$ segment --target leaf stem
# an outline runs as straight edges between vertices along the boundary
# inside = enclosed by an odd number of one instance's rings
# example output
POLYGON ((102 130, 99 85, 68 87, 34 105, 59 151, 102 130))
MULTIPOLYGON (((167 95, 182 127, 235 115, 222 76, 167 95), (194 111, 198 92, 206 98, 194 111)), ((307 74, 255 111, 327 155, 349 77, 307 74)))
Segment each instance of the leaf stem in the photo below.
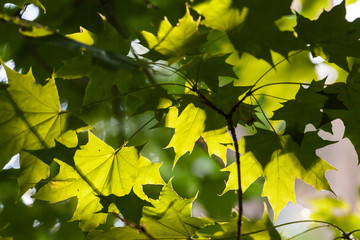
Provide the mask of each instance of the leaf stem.
POLYGON ((125 141, 121 147, 120 147, 115 151, 116 153, 128 144, 132 138, 136 136, 137 132, 138 133, 151 122, 155 119, 155 116, 154 116, 133 133, 128 139, 128 140, 125 141))

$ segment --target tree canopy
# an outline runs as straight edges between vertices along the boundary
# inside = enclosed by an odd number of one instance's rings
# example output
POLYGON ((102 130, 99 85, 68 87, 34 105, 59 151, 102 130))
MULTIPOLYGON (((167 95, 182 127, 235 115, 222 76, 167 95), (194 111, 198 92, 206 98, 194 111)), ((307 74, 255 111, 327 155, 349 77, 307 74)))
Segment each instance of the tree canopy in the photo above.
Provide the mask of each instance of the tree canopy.
MULTIPOLYGON (((360 18, 350 22, 346 20, 346 6, 354 1, 344 1, 334 7, 327 1, 295 0, 175 0, 171 1, 149 0, 118 1, 104 0, 84 1, 8 0, 1 4, 0 21, 0 61, 3 74, 0 84, 0 189, 0 239, 265 239, 282 239, 274 222, 283 208, 290 202, 296 203, 295 179, 299 179, 318 190, 333 192, 325 174, 336 169, 318 155, 316 151, 335 142, 321 138, 319 131, 332 132, 332 122, 340 119, 345 125, 344 137, 351 141, 359 157, 360 151, 360 61, 360 18), (261 199, 260 220, 244 215, 244 200, 255 198, 261 199), (319 78, 315 57, 338 72, 336 79, 319 78), (10 159, 19 159, 19 168, 8 168, 10 159), (23 199, 32 198, 29 204, 23 199)), ((299 236, 316 229, 326 227, 334 231, 334 239, 360 238, 360 214, 350 213, 342 218, 334 216, 331 211, 344 203, 328 198, 314 203, 315 210, 311 219, 283 224, 289 225, 307 222, 313 224, 299 236)))

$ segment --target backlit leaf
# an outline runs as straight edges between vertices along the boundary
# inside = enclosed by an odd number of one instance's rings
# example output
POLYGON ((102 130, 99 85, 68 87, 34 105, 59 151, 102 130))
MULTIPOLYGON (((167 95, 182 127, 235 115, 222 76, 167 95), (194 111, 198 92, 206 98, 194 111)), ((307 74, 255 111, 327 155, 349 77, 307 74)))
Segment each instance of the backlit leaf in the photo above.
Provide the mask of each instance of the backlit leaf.
POLYGON ((191 15, 189 9, 187 9, 185 16, 179 20, 178 24, 174 28, 166 17, 164 19, 160 24, 158 32, 156 36, 151 33, 146 31, 142 31, 142 35, 146 40, 148 45, 151 50, 154 50, 163 55, 169 58, 168 60, 169 64, 176 62, 180 58, 186 55, 197 53, 200 46, 205 40, 203 36, 198 32, 198 28, 200 23, 200 18, 195 21, 191 15))
POLYGON ((36 83, 31 71, 26 74, 20 74, 12 70, 3 64, 7 74, 9 86, 7 89, 0 92, 0 129, 1 133, 0 144, 0 152, 2 159, 0 163, 0 167, 4 166, 11 156, 23 150, 36 150, 53 147, 56 140, 70 147, 77 145, 77 136, 75 130, 81 127, 77 123, 74 127, 74 117, 71 113, 60 110, 60 104, 57 90, 54 79, 50 79, 44 86, 36 83))
POLYGON ((21 152, 20 155, 20 172, 17 179, 19 187, 19 192, 18 197, 20 197, 29 189, 35 186, 40 180, 45 179, 49 176, 50 170, 48 165, 33 155, 27 152, 21 152))
POLYGON ((166 123, 165 127, 170 127, 175 129, 175 132, 170 142, 166 148, 173 147, 175 152, 175 158, 173 166, 175 166, 179 158, 187 152, 192 152, 195 143, 199 138, 204 131, 206 125, 204 124, 206 117, 204 110, 196 107, 192 104, 189 104, 182 112, 179 116, 176 108, 170 108, 173 110, 167 116, 166 123))
POLYGON ((77 196, 78 200, 78 204, 72 220, 80 220, 80 227, 84 230, 90 230, 105 222, 106 218, 106 214, 100 213, 102 206, 97 195, 107 196, 111 194, 122 196, 129 194, 132 188, 136 195, 143 199, 148 199, 143 191, 142 186, 146 184, 163 184, 163 180, 160 176, 159 171, 160 164, 152 163, 144 157, 138 155, 137 150, 133 147, 124 147, 115 151, 115 150, 89 132, 89 142, 76 152, 74 158, 75 166, 71 166, 57 160, 60 166, 60 173, 36 193, 35 197, 53 203, 77 196))
POLYGON ((163 239, 191 239, 196 231, 213 222, 203 218, 191 217, 191 206, 196 197, 188 199, 184 199, 178 196, 172 187, 171 181, 163 188, 158 200, 151 200, 151 204, 155 207, 144 207, 144 214, 141 222, 149 233, 156 238, 163 239))
POLYGON ((232 0, 211 0, 207 1, 197 4, 192 8, 195 10, 201 15, 206 18, 200 22, 208 27, 218 30, 223 31, 231 31, 235 27, 236 27, 242 23, 246 17, 247 13, 246 7, 241 10, 232 6, 232 0))
POLYGON ((219 157, 223 160, 225 167, 227 163, 226 157, 227 149, 233 149, 232 145, 233 141, 230 135, 227 131, 227 128, 221 128, 223 129, 214 130, 205 132, 201 135, 206 143, 207 144, 209 156, 213 155, 214 154, 219 157))

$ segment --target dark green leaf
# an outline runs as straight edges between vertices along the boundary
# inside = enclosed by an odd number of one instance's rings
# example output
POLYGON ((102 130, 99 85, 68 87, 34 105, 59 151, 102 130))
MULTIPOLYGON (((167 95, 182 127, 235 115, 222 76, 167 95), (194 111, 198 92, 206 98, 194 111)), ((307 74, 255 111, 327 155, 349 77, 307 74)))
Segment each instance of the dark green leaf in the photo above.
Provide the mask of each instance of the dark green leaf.
POLYGON ((345 8, 345 0, 339 5, 335 6, 332 10, 328 12, 324 11, 317 20, 312 21, 298 14, 297 15, 297 25, 295 29, 299 36, 306 44, 310 44, 313 56, 321 56, 331 62, 336 64, 345 70, 350 71, 346 57, 350 56, 355 57, 360 57, 360 43, 359 39, 360 35, 360 18, 352 22, 348 22, 345 18, 346 11, 345 8))

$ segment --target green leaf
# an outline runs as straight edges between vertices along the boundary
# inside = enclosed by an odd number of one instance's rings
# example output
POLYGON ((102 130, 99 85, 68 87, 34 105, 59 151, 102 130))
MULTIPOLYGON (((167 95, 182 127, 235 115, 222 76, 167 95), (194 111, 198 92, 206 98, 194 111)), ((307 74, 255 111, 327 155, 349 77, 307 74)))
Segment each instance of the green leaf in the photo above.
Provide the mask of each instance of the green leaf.
POLYGON ((20 74, 12 70, 3 63, 8 79, 9 85, 8 89, 0 91, 0 131, 2 134, 0 141, 0 153, 3 157, 0 163, 0 167, 3 167, 12 156, 22 150, 36 150, 48 148, 55 146, 55 139, 69 147, 77 145, 77 137, 75 129, 79 129, 79 126, 73 126, 74 117, 71 113, 60 110, 60 106, 58 94, 54 79, 49 79, 44 86, 37 84, 32 74, 31 70, 25 75, 20 74))
POLYGON ((139 225, 140 220, 142 216, 142 211, 144 206, 152 206, 149 202, 141 199, 131 191, 130 193, 124 196, 120 197, 117 196, 112 194, 113 195, 105 196, 98 196, 100 199, 100 203, 102 204, 103 208, 100 212, 107 213, 108 213, 112 203, 113 204, 114 204, 121 213, 121 214, 127 222, 132 223, 139 225))
POLYGON ((173 166, 174 168, 179 158, 187 152, 192 152, 195 143, 199 138, 204 131, 205 127, 204 123, 206 118, 205 112, 201 109, 196 107, 192 104, 189 104, 181 113, 178 117, 178 109, 174 107, 170 108, 169 112, 166 117, 166 127, 174 128, 175 132, 170 142, 166 148, 173 147, 175 152, 175 158, 173 166))
POLYGON ((104 100, 113 97, 109 94, 111 93, 110 89, 114 86, 117 86, 119 90, 123 93, 128 91, 129 87, 129 83, 132 78, 132 75, 129 71, 121 69, 114 71, 110 70, 94 64, 92 64, 92 59, 90 54, 86 54, 64 61, 64 64, 57 71, 53 76, 65 79, 76 79, 84 77, 89 77, 89 82, 85 91, 84 99, 83 104, 86 105, 104 100))
MULTIPOLYGON (((311 185, 318 190, 324 189, 332 191, 325 177, 326 170, 334 170, 334 168, 315 155, 315 148, 319 143, 315 146, 309 146, 305 144, 302 149, 294 142, 292 142, 290 135, 280 136, 273 132, 258 129, 258 133, 253 136, 245 136, 239 141, 240 151, 242 155, 240 160, 241 164, 244 168, 241 173, 244 174, 242 186, 244 191, 254 180, 261 176, 265 177, 264 189, 262 195, 268 197, 276 218, 283 207, 290 201, 295 202, 295 192, 294 190, 295 178, 301 179, 311 185), (307 169, 302 166, 302 161, 307 161, 307 169), (259 147, 263 151, 258 151, 259 147)), ((236 166, 234 163, 223 171, 230 171, 230 175, 224 193, 229 190, 237 190, 237 175, 236 166)), ((315 133, 311 133, 310 138, 306 137, 304 140, 312 139, 315 133)))
POLYGON ((201 21, 201 24, 216 30, 224 31, 230 31, 242 23, 246 17, 247 13, 247 8, 241 9, 241 10, 232 6, 232 0, 209 0, 211 1, 206 1, 191 7, 195 10, 201 15, 205 17, 205 19, 201 21))
POLYGON ((125 40, 108 21, 104 15, 100 15, 103 23, 103 30, 101 34, 96 34, 80 26, 80 32, 66 35, 66 37, 84 44, 108 51, 114 52, 125 56, 129 52, 131 43, 130 40, 125 40))
POLYGON ((20 171, 17 180, 19 187, 19 191, 18 198, 19 198, 29 189, 35 186, 40 180, 45 179, 49 177, 50 170, 49 165, 48 165, 33 155, 27 152, 21 152, 20 155, 20 171))
POLYGON ((214 223, 210 220, 208 220, 191 216, 191 206, 196 197, 188 199, 184 199, 177 195, 173 188, 170 180, 168 184, 163 187, 158 200, 149 200, 153 207, 145 206, 143 209, 143 216, 141 219, 141 225, 143 230, 140 231, 130 227, 120 228, 113 228, 108 231, 95 231, 90 233, 90 239, 192 239, 198 229, 199 230, 205 226, 214 223))
POLYGON ((285 134, 290 134, 295 142, 300 144, 304 135, 305 127, 308 124, 312 124, 316 129, 322 121, 323 113, 320 111, 323 109, 326 102, 328 98, 325 96, 319 93, 324 87, 325 80, 319 82, 312 82, 309 88, 301 88, 295 96, 295 100, 291 100, 283 103, 283 107, 275 111, 272 120, 285 120, 286 123, 285 134))
POLYGON ((344 122, 345 128, 344 137, 348 137, 354 146, 359 157, 360 155, 360 135, 358 124, 360 117, 359 105, 360 103, 359 97, 360 91, 360 64, 354 64, 352 69, 346 81, 346 84, 342 83, 336 83, 327 87, 324 91, 325 96, 327 94, 333 96, 332 101, 327 104, 324 109, 324 112, 328 118, 328 121, 334 120, 340 118, 344 122))
POLYGON ((318 191, 322 189, 332 191, 325 177, 325 172, 328 170, 334 170, 334 168, 321 159, 319 159, 308 169, 304 169, 301 165, 297 155, 292 152, 290 147, 296 146, 295 143, 291 143, 290 136, 282 136, 281 141, 284 146, 288 145, 290 149, 288 151, 278 150, 273 153, 271 161, 266 166, 264 170, 265 181, 262 195, 267 196, 274 211, 275 219, 281 210, 290 201, 295 202, 295 190, 294 192, 295 177, 303 180, 318 190, 318 191))
POLYGON ((97 195, 101 195, 106 196, 112 194, 119 196, 123 196, 129 194, 132 188, 136 195, 145 200, 147 197, 143 191, 142 186, 146 184, 164 184, 159 172, 159 168, 161 164, 152 163, 145 158, 138 155, 137 150, 133 147, 124 147, 115 151, 115 150, 89 132, 89 142, 76 152, 74 157, 75 167, 68 165, 61 161, 56 160, 60 166, 60 170, 59 174, 43 187, 39 191, 35 196, 38 199, 45 200, 53 203, 77 196, 78 200, 78 204, 74 214, 71 220, 80 220, 80 227, 85 231, 90 230, 105 222, 106 218, 106 214, 100 213, 102 206, 97 195))
POLYGON ((181 68, 183 70, 187 72, 187 76, 196 81, 197 82, 204 82, 212 90, 216 92, 219 86, 219 82, 218 78, 221 76, 236 78, 236 76, 233 70, 233 66, 229 65, 225 61, 228 55, 223 56, 215 56, 210 58, 204 59, 200 57, 197 57, 193 59, 181 68))
POLYGON ((286 58, 290 51, 302 48, 301 42, 296 39, 291 31, 280 31, 275 24, 274 21, 285 15, 291 15, 290 6, 292 1, 288 0, 279 0, 270 2, 266 0, 257 0, 255 1, 248 1, 243 3, 239 3, 239 8, 248 7, 248 13, 244 22, 244 23, 234 29, 229 33, 229 37, 235 48, 238 52, 240 57, 244 52, 248 52, 257 58, 263 59, 273 66, 273 62, 270 50, 276 51, 286 58))
MULTIPOLYGON (((241 179, 241 187, 243 192, 245 192, 248 187, 258 178, 262 176, 263 176, 263 170, 261 166, 258 161, 254 158, 251 152, 248 152, 243 155, 242 154, 240 159, 241 179)), ((239 190, 238 179, 237 166, 236 162, 233 163, 220 171, 226 171, 230 173, 228 180, 226 183, 226 186, 222 194, 225 194, 227 191, 232 190, 239 190)))
POLYGON ((213 222, 203 218, 191 217, 191 206, 196 197, 188 199, 183 199, 175 193, 170 180, 169 183, 163 187, 158 200, 149 200, 154 207, 144 207, 143 212, 143 218, 141 219, 141 223, 152 236, 159 239, 191 239, 194 235, 196 231, 213 222))
POLYGON ((224 163, 226 167, 227 163, 226 157, 227 149, 231 149, 234 150, 232 137, 230 135, 227 131, 227 127, 223 127, 225 128, 205 132, 201 135, 203 138, 207 145, 209 156, 211 156, 214 154, 220 158, 221 158, 224 163))
POLYGON ((165 16, 164 20, 161 23, 158 30, 157 36, 156 36, 149 32, 145 31, 141 32, 151 50, 154 50, 163 55, 167 57, 170 65, 175 62, 181 58, 186 55, 191 55, 199 52, 199 48, 204 41, 205 37, 199 33, 198 29, 200 22, 200 18, 195 21, 191 15, 189 9, 187 8, 185 16, 181 19, 174 28, 165 16))
POLYGON ((313 56, 320 56, 332 63, 336 64, 345 70, 349 71, 348 62, 346 58, 350 56, 355 57, 360 57, 360 43, 359 39, 360 33, 360 18, 352 22, 348 22, 345 18, 346 11, 345 6, 345 1, 336 6, 328 12, 324 11, 317 20, 312 21, 298 14, 297 15, 297 25, 295 29, 299 36, 306 44, 310 44, 313 56))

